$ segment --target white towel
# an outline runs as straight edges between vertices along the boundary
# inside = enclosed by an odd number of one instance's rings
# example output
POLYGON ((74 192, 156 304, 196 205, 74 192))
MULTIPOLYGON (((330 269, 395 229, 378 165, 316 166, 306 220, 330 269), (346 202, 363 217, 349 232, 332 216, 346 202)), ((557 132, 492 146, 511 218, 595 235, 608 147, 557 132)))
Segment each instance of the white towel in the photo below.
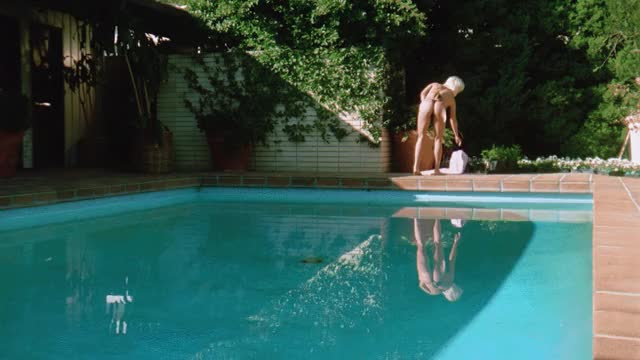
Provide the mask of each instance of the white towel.
MULTIPOLYGON (((441 173, 446 174, 460 174, 464 173, 466 167, 469 159, 467 154, 462 150, 457 150, 452 153, 449 164, 449 168, 440 168, 441 173)), ((433 169, 420 172, 424 175, 430 175, 433 173, 433 169)))

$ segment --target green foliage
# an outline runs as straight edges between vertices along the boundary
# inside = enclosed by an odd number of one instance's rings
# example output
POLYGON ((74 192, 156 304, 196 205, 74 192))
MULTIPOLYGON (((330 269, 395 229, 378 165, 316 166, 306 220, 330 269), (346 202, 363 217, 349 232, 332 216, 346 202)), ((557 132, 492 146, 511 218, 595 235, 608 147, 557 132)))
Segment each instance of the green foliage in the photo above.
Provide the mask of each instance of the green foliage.
POLYGON ((304 124, 293 122, 303 117, 305 109, 302 100, 293 98, 285 105, 273 101, 274 94, 287 93, 287 88, 267 69, 256 64, 252 58, 243 54, 228 53, 217 55, 211 65, 201 57, 195 57, 196 61, 205 74, 206 83, 201 83, 197 73, 191 68, 184 69, 184 76, 190 88, 197 96, 197 101, 192 100, 187 94, 185 104, 194 114, 200 131, 224 131, 230 138, 224 144, 238 146, 246 144, 266 143, 266 136, 273 131, 279 120, 286 124, 285 129, 290 134, 290 140, 297 141, 305 140, 302 133, 309 130, 304 124), (286 116, 285 109, 289 110, 286 116))
POLYGON ((640 75, 640 32, 638 26, 640 22, 640 3, 636 0, 607 0, 607 7, 608 12, 606 33, 607 39, 604 46, 609 50, 608 65, 619 81, 626 82, 630 81, 640 75))
POLYGON ((470 173, 485 173, 487 170, 487 164, 479 157, 475 157, 475 156, 469 158, 466 171, 470 173))
MULTIPOLYGON (((403 132, 415 127, 415 112, 409 113, 404 103, 404 87, 400 69, 406 66, 408 96, 413 104, 426 83, 443 80, 452 73, 465 79, 466 89, 457 99, 460 128, 466 135, 465 148, 471 155, 494 144, 520 144, 527 155, 559 154, 575 156, 612 156, 621 143, 625 131, 619 120, 638 108, 640 88, 633 80, 640 75, 640 3, 636 0, 532 0, 425 1, 421 2, 382 0, 345 1, 337 0, 223 0, 219 1, 187 0, 190 11, 217 33, 213 48, 235 48, 255 52, 255 59, 301 92, 307 94, 331 112, 359 111, 375 139, 384 127, 403 132), (375 80, 368 83, 366 73, 367 65, 376 70, 375 80)), ((336 125, 327 118, 314 127, 326 130, 336 125)), ((292 125, 286 128, 302 134, 304 130, 292 125)))
MULTIPOLYGON (((232 81, 209 81, 211 92, 207 96, 213 99, 217 96, 224 98, 229 98, 244 91, 252 91, 251 96, 260 100, 260 105, 266 107, 267 111, 259 111, 260 107, 256 108, 255 121, 275 124, 282 121, 286 133, 292 142, 301 142, 313 130, 317 130, 325 141, 329 141, 330 134, 340 141, 348 134, 337 115, 341 113, 358 114, 365 120, 365 129, 371 133, 374 143, 380 139, 382 127, 389 127, 396 113, 392 107, 400 105, 392 102, 392 97, 384 94, 382 87, 390 83, 389 66, 384 53, 380 48, 351 48, 337 49, 317 49, 306 51, 283 48, 274 48, 268 51, 254 52, 244 55, 239 51, 219 55, 226 60, 223 65, 230 76, 238 72, 260 71, 251 77, 252 83, 243 84, 232 81), (314 109, 317 116, 313 125, 302 124, 300 119, 306 107, 314 109), (274 104, 279 104, 282 109, 278 112, 270 111, 274 104), (234 57, 245 59, 238 63, 228 60, 234 57), (349 86, 345 86, 347 71, 349 75, 349 86), (250 89, 241 90, 243 86, 250 89)), ((194 79, 188 79, 190 84, 195 85, 194 79)), ((199 94, 204 95, 202 89, 197 89, 199 94)), ((233 110, 228 105, 222 109, 233 110)), ((218 113, 217 118, 225 117, 218 113)), ((269 127, 268 132, 272 131, 274 127, 269 127)))
POLYGON ((637 50, 640 45, 640 34, 636 25, 640 19, 640 3, 636 1, 622 0, 578 0, 574 7, 574 12, 570 18, 571 27, 574 33, 570 45, 584 49, 588 55, 595 73, 606 74, 602 82, 593 88, 592 93, 598 105, 585 117, 586 121, 565 147, 565 153, 572 156, 598 156, 607 158, 616 155, 624 137, 624 129, 620 120, 630 114, 638 111, 640 102, 640 84, 635 84, 635 79, 640 73, 640 54, 637 50))
MULTIPOLYGON (((185 69, 185 74, 190 88, 200 96, 197 106, 189 100, 184 104, 195 114, 201 129, 223 126, 236 128, 237 139, 242 143, 265 143, 267 135, 274 130, 277 124, 282 124, 284 132, 292 142, 302 142, 311 131, 317 130, 323 139, 328 142, 331 135, 341 141, 348 133, 336 114, 330 111, 338 107, 327 99, 325 107, 318 103, 317 98, 330 98, 331 92, 317 93, 313 98, 275 73, 268 67, 261 64, 257 59, 263 59, 264 54, 246 54, 239 51, 229 53, 221 53, 214 56, 221 61, 213 68, 200 59, 199 64, 206 74, 206 84, 200 84, 194 70, 185 69), (306 118, 307 109, 315 111, 314 123, 307 123, 306 118)), ((288 55, 295 60, 298 56, 314 59, 311 53, 295 52, 288 55)), ((287 72, 290 77, 303 76, 292 72, 287 72)), ((332 79, 318 79, 318 81, 332 81, 332 79)), ((333 65, 328 61, 322 61, 326 65, 333 65)), ((345 59, 340 57, 338 62, 345 59)))
POLYGON ((338 0, 286 0, 282 1, 266 0, 223 0, 217 1, 193 0, 188 2, 188 9, 202 20, 220 36, 230 39, 235 39, 237 45, 246 50, 267 50, 276 45, 293 49, 314 49, 320 47, 338 48, 364 45, 373 46, 382 46, 402 51, 418 42, 425 31, 425 17, 410 0, 366 0, 354 2, 338 0))
POLYGON ((639 55, 625 49, 639 48, 630 39, 633 31, 625 31, 624 48, 619 43, 612 53, 616 39, 613 22, 621 22, 631 30, 640 20, 630 21, 638 16, 638 2, 629 0, 579 0, 572 2, 557 0, 512 1, 502 0, 481 0, 472 2, 452 1, 438 3, 430 9, 430 36, 407 62, 409 96, 415 101, 420 90, 430 81, 443 81, 446 76, 454 74, 461 76, 467 85, 465 91, 457 97, 460 128, 467 135, 465 148, 473 155, 493 144, 521 144, 524 152, 531 156, 558 153, 586 156, 610 154, 610 149, 620 145, 619 139, 624 130, 617 122, 624 111, 600 89, 613 82, 630 85, 629 79, 615 75, 625 70, 628 74, 637 73, 629 55, 639 55), (615 65, 624 59, 625 65, 615 65), (614 117, 613 107, 619 108, 614 117), (614 15, 614 8, 620 11, 614 15))
POLYGON ((602 85, 592 91, 601 101, 597 108, 589 114, 587 119, 582 127, 572 139, 568 142, 565 154, 574 157, 588 157, 596 155, 605 158, 616 156, 624 138, 624 126, 620 123, 620 119, 627 115, 627 109, 622 105, 623 99, 619 96, 615 95, 607 85, 602 85))
POLYGON ((489 169, 489 163, 496 162, 495 169, 491 171, 498 173, 506 173, 518 171, 518 162, 523 156, 522 150, 519 145, 505 146, 497 146, 493 145, 490 149, 486 149, 481 152, 481 157, 489 169))
MULTIPOLYGON (((346 133, 335 133, 340 124, 336 122, 336 114, 345 113, 359 115, 365 122, 365 129, 371 133, 375 143, 380 138, 383 121, 382 114, 391 98, 383 92, 385 85, 389 82, 388 67, 384 53, 381 48, 367 47, 352 47, 339 49, 319 48, 306 51, 283 48, 276 48, 254 54, 256 60, 265 67, 271 69, 285 81, 302 94, 306 94, 329 112, 321 111, 315 126, 325 137, 327 132, 331 132, 340 140, 346 133)), ((284 103, 289 102, 287 97, 278 97, 273 99, 284 103)))
MULTIPOLYGON (((308 96, 330 112, 323 112, 314 126, 325 138, 330 133, 339 139, 346 135, 336 120, 336 114, 347 113, 361 116, 373 142, 378 142, 383 128, 402 126, 405 118, 401 113, 403 103, 402 96, 389 95, 389 90, 405 92, 399 81, 398 67, 393 65, 407 49, 415 46, 425 33, 425 17, 409 0, 372 0, 353 2, 333 0, 287 0, 283 1, 263 0, 232 0, 212 1, 191 0, 188 9, 214 31, 213 44, 224 42, 227 48, 234 48, 250 52, 257 62, 274 73, 299 92, 308 96)), ((291 93, 274 92, 273 102, 287 104, 291 93)), ((298 134, 289 138, 303 139, 305 127, 289 125, 284 130, 294 129, 298 134)))
POLYGON ((31 126, 29 116, 29 111, 30 101, 26 96, 18 92, 10 91, 0 91, 0 111, 2 112, 2 116, 0 116, 0 131, 15 132, 23 131, 27 129, 31 126))

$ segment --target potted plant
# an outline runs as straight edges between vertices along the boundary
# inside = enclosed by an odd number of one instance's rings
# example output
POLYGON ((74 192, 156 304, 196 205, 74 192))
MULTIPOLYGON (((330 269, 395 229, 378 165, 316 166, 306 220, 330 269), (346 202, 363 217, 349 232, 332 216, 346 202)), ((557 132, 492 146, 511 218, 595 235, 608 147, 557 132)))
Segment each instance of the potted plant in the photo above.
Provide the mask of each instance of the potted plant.
MULTIPOLYGON (((391 139, 392 171, 404 173, 412 171, 415 153, 415 146, 417 141, 416 120, 418 105, 410 107, 407 107, 390 117, 390 121, 384 125, 388 128, 391 135, 391 139)), ((433 146, 433 138, 427 138, 426 149, 426 154, 422 158, 421 169, 430 169, 434 167, 433 146)))
POLYGON ((219 110, 213 110, 206 114, 196 116, 199 129, 205 133, 211 156, 213 170, 247 170, 255 141, 254 129, 251 126, 251 115, 241 110, 241 106, 235 109, 229 109, 225 111, 219 110))
POLYGON ((197 122, 197 126, 206 136, 210 151, 213 170, 247 170, 254 145, 258 143, 266 144, 267 135, 272 132, 281 115, 278 111, 278 104, 273 101, 273 93, 280 90, 267 88, 265 80, 271 75, 266 68, 259 67, 249 59, 236 54, 219 55, 218 73, 202 61, 198 62, 207 75, 202 79, 207 82, 206 87, 192 68, 184 70, 185 78, 191 91, 191 96, 185 96, 185 105, 193 114, 197 122))
POLYGON ((0 107, 3 113, 0 117, 0 177, 10 177, 15 175, 17 164, 19 159, 20 149, 24 133, 30 126, 29 111, 28 111, 30 103, 28 98, 19 92, 5 91, 0 90, 0 107))
MULTIPOLYGON (((418 107, 417 105, 407 109, 403 113, 403 117, 407 121, 398 121, 387 124, 392 134, 392 167, 393 171, 402 172, 410 172, 412 171, 415 154, 415 147, 417 140, 416 124, 418 107)), ((435 164, 434 144, 435 134, 432 121, 429 127, 423 150, 424 152, 420 166, 421 170, 433 169, 435 164)), ((443 139, 442 159, 441 166, 446 167, 449 159, 453 150, 454 140, 453 131, 446 127, 443 139)))
POLYGON ((169 128, 158 119, 157 112, 157 97, 161 85, 168 75, 166 55, 159 50, 162 40, 152 38, 147 34, 138 30, 130 23, 124 22, 126 26, 133 31, 123 32, 118 45, 126 66, 136 109, 136 115, 130 127, 132 138, 130 154, 132 164, 136 170, 148 173, 165 173, 173 170, 174 148, 172 134, 169 128))

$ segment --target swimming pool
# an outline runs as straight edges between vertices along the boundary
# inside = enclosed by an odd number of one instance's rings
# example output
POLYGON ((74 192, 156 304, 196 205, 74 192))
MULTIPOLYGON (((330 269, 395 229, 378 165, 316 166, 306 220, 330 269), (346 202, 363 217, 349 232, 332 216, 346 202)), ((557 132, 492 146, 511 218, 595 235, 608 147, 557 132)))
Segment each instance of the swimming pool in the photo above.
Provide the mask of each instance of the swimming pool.
POLYGON ((1 212, 0 221, 0 279, 3 284, 0 305, 0 337, 3 341, 1 358, 192 358, 196 359, 283 358, 482 359, 543 358, 582 359, 591 357, 591 200, 589 196, 500 195, 456 196, 388 191, 217 189, 171 191, 1 212))

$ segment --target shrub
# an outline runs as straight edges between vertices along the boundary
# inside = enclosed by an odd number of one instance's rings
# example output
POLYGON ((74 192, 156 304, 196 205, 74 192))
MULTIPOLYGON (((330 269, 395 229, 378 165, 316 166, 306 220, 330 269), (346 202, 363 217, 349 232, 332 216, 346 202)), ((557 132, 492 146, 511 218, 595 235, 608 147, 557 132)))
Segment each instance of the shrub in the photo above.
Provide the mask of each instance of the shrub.
POLYGON ((501 173, 514 172, 518 170, 518 162, 523 156, 522 150, 519 145, 505 146, 494 146, 490 149, 486 149, 481 152, 481 157, 484 162, 486 167, 490 172, 501 173))
POLYGON ((485 163, 481 158, 477 157, 470 157, 467 166, 467 172, 474 173, 485 173, 487 170, 485 163))

